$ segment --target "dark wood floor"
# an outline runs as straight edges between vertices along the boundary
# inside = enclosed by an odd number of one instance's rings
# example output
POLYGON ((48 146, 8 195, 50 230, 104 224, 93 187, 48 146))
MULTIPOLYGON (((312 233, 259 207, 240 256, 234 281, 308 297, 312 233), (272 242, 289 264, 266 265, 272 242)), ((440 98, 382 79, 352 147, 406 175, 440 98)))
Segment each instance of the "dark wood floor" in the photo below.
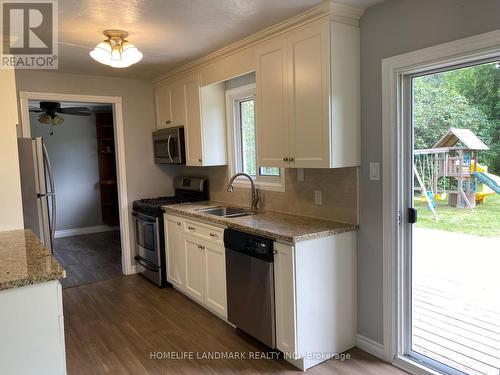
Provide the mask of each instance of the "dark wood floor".
MULTIPOLYGON (((241 353, 260 352, 267 350, 264 346, 244 334, 237 331, 172 288, 160 289, 139 275, 133 275, 65 289, 63 294, 67 364, 68 374, 187 374, 284 374, 301 373, 282 359, 258 360, 240 360, 236 359, 214 360, 195 358, 209 352, 241 353), (184 352, 194 353, 194 359, 150 359, 153 352, 175 352, 178 357, 184 352)), ((369 375, 402 374, 405 373, 357 349, 353 349, 348 352, 352 357, 346 361, 331 360, 308 370, 306 374, 369 375)))
POLYGON ((66 271, 67 277, 60 282, 64 288, 106 280, 122 276, 121 263, 120 232, 118 231, 105 232, 76 236, 59 238, 55 240, 54 249, 54 255, 66 271))

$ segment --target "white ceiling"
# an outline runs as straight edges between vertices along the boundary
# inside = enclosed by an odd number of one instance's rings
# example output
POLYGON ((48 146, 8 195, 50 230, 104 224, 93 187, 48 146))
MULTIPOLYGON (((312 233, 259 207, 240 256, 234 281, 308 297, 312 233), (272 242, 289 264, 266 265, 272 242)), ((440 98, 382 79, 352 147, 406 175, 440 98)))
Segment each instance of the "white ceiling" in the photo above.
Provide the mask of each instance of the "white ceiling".
MULTIPOLYGON (((101 75, 148 79, 158 76, 172 68, 193 59, 207 54, 269 26, 291 17, 321 2, 317 0, 107 0, 65 0, 59 2, 59 72, 101 75), (101 31, 111 28, 122 29, 129 32, 128 40, 139 48, 144 54, 143 60, 132 67, 121 69, 115 69, 98 63, 90 58, 89 53, 97 43, 104 39, 101 31)), ((337 2, 360 7, 369 7, 384 0, 338 0, 337 2)))

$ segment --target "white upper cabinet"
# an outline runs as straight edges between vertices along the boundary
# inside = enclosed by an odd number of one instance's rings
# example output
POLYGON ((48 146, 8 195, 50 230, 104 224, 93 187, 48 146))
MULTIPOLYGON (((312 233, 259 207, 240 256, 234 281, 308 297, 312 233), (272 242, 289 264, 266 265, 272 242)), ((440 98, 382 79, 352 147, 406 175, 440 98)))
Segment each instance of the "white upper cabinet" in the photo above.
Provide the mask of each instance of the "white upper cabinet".
POLYGON ((202 129, 200 105, 200 87, 198 75, 195 75, 186 79, 184 84, 185 90, 185 99, 187 111, 185 132, 186 146, 186 165, 199 166, 203 165, 202 129))
POLYGON ((170 86, 165 85, 158 87, 155 91, 155 97, 156 119, 156 123, 158 129, 164 128, 172 126, 171 107, 170 90, 170 86))
POLYGON ((195 73, 166 85, 158 87, 155 92, 157 124, 158 128, 181 126, 185 127, 186 164, 190 166, 214 166, 227 164, 226 143, 225 92, 225 83, 220 83, 201 88, 199 73, 195 73))
POLYGON ((171 114, 172 122, 172 126, 186 126, 186 111, 185 90, 184 83, 181 79, 180 81, 174 82, 170 87, 171 114))
POLYGON ((288 105, 287 98, 288 81, 287 42, 284 37, 275 37, 259 46, 256 51, 257 63, 256 88, 256 112, 257 146, 260 166, 269 166, 284 167, 288 165, 286 158, 289 153, 288 105))
POLYGON ((329 81, 330 75, 329 52, 329 24, 326 22, 303 28, 290 34, 288 38, 288 53, 289 79, 288 96, 289 102, 290 166, 304 168, 330 167, 330 152, 329 131, 330 127, 329 114, 329 81))
POLYGON ((156 119, 158 129, 179 126, 185 126, 186 120, 186 107, 184 89, 184 81, 177 81, 170 84, 158 87, 155 91, 156 119))
POLYGON ((257 95, 257 128, 258 160, 260 166, 303 168, 325 168, 359 166, 360 160, 360 132, 359 51, 359 28, 355 25, 333 22, 328 19, 323 19, 295 29, 259 48, 256 53, 257 95))

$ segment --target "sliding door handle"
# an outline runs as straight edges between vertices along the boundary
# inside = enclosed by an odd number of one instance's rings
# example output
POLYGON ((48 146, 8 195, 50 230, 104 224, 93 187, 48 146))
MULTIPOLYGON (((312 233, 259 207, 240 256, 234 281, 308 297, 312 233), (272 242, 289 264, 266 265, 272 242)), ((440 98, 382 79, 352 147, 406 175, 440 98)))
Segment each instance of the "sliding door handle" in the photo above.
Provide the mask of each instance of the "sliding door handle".
POLYGON ((417 210, 413 208, 409 208, 408 211, 408 220, 410 224, 415 224, 417 221, 418 217, 417 210))

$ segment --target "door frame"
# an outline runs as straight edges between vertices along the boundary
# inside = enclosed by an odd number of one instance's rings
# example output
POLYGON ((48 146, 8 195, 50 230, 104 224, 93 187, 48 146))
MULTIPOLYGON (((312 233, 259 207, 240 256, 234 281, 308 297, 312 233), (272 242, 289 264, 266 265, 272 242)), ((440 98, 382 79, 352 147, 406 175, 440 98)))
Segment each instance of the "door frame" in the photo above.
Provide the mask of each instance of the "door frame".
POLYGON ((119 213, 120 223, 122 273, 126 275, 137 273, 136 268, 132 263, 130 224, 128 209, 127 180, 126 175, 124 130, 122 106, 122 98, 113 96, 102 96, 37 92, 19 91, 19 97, 21 120, 21 137, 30 137, 31 132, 30 128, 29 105, 29 100, 38 100, 61 101, 90 103, 109 104, 113 107, 114 135, 115 141, 118 188, 119 213))
POLYGON ((383 151, 383 298, 383 313, 384 351, 383 359, 413 374, 439 374, 404 355, 406 314, 408 306, 404 303, 408 285, 404 270, 408 268, 409 260, 406 252, 409 235, 406 224, 407 210, 405 183, 407 183, 408 169, 405 153, 408 142, 404 127, 408 122, 408 99, 404 94, 409 77, 420 73, 473 64, 477 62, 500 58, 500 30, 489 32, 388 58, 382 60, 382 117, 383 151))

